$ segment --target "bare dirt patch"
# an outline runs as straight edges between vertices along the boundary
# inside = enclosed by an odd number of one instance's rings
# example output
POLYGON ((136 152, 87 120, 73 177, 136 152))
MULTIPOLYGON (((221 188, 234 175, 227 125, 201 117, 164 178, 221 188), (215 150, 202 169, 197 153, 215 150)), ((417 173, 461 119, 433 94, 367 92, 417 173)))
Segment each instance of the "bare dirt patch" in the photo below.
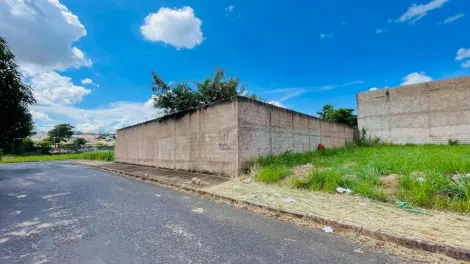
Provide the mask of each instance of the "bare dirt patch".
POLYGON ((381 179, 384 190, 384 192, 387 196, 388 197, 395 197, 395 195, 397 192, 399 188, 399 178, 400 176, 396 174, 388 174, 390 175, 383 176, 381 179))

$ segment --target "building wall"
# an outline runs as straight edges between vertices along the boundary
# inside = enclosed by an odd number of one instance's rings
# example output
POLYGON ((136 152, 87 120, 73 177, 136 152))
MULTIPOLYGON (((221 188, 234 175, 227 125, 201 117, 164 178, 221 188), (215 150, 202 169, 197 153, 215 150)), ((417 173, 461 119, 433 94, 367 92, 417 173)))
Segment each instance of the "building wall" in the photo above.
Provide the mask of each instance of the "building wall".
POLYGON ((372 91, 357 94, 358 118, 358 125, 360 129, 365 128, 370 135, 381 137, 385 141, 398 144, 413 143, 446 143, 450 139, 456 139, 463 143, 470 143, 470 76, 439 81, 403 86, 397 88, 372 91))
POLYGON ((164 117, 162 120, 154 120, 118 130, 116 135, 115 160, 119 162, 151 166, 162 168, 236 176, 238 171, 237 105, 236 100, 213 105, 196 110, 188 111, 164 117))
POLYGON ((323 144, 327 148, 344 146, 347 139, 353 140, 354 130, 350 127, 345 125, 327 122, 315 117, 310 116, 286 109, 263 103, 245 98, 239 98, 238 103, 239 141, 239 150, 238 155, 240 169, 254 157, 261 156, 265 156, 271 154, 275 155, 285 153, 286 151, 303 152, 316 150, 319 144, 323 144))

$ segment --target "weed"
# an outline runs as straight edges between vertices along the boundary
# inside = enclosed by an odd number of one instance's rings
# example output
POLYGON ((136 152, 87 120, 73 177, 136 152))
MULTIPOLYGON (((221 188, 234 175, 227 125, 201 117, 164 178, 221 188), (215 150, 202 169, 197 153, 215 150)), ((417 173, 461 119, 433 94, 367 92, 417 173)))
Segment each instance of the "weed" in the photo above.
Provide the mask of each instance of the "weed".
POLYGON ((109 161, 114 161, 114 151, 98 151, 94 152, 89 152, 84 154, 84 159, 94 160, 109 161))
POLYGON ((454 140, 450 139, 449 138, 448 143, 450 146, 455 146, 459 145, 459 140, 454 140))
POLYGON ((44 155, 35 155, 19 156, 15 156, 5 157, 4 159, 0 160, 0 163, 10 163, 31 162, 45 161, 60 160, 77 159, 81 159, 83 158, 83 154, 81 153, 79 154, 66 154, 44 155))
POLYGON ((277 165, 273 164, 262 168, 257 172, 256 176, 256 180, 264 182, 269 184, 276 183, 282 180, 291 174, 291 170, 286 167, 288 166, 282 165, 277 165))
POLYGON ((353 192, 362 196, 385 201, 385 200, 400 199, 409 203, 410 205, 451 210, 462 212, 470 212, 470 177, 466 176, 470 171, 470 146, 466 145, 423 145, 359 147, 355 145, 351 147, 304 153, 287 153, 277 156, 270 156, 257 159, 256 163, 259 168, 257 178, 265 182, 277 182, 285 178, 294 167, 311 163, 316 168, 306 179, 292 179, 293 187, 312 190, 320 190, 332 192, 339 186, 353 190, 353 192), (383 177, 395 174, 393 186, 384 186, 383 177), (345 166, 353 162, 354 166, 345 166), (462 177, 452 177, 460 174, 462 177))

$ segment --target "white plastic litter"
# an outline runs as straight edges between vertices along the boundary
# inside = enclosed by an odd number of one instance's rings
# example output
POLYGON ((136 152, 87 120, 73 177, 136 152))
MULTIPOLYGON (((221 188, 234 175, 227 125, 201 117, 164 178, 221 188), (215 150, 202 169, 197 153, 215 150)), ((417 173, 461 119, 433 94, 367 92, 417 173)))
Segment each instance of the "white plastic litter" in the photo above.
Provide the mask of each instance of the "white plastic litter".
POLYGON ((418 178, 417 179, 418 182, 423 182, 424 180, 424 178, 422 177, 420 177, 418 178))
POLYGON ((289 197, 285 198, 282 200, 287 203, 296 203, 296 200, 293 199, 289 197))
POLYGON ((336 190, 338 193, 345 193, 350 194, 352 191, 350 189, 339 187, 337 187, 336 190))
POLYGON ((245 180, 244 183, 246 184, 250 184, 252 180, 253 179, 249 178, 245 180))
POLYGON ((324 226, 322 229, 324 232, 329 233, 333 233, 333 231, 332 227, 328 226, 324 226))
POLYGON ((353 251, 356 253, 362 253, 360 254, 365 253, 363 252, 365 251, 360 248, 356 249, 353 251))

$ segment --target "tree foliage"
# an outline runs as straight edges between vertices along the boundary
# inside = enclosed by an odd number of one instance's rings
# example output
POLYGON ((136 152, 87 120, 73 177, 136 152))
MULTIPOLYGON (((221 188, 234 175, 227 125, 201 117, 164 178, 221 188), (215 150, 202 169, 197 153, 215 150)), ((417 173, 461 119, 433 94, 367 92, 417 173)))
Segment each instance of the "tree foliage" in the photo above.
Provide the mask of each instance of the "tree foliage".
POLYGON ((354 109, 349 109, 343 108, 335 109, 333 105, 329 104, 325 104, 327 105, 324 105, 322 111, 316 113, 320 116, 321 119, 348 125, 352 127, 356 127, 357 125, 357 115, 353 115, 354 109))
POLYGON ((87 139, 83 138, 79 137, 80 138, 76 138, 74 141, 74 145, 78 146, 80 147, 85 145, 87 141, 85 140, 87 139))
POLYGON ((50 154, 50 153, 52 149, 52 145, 51 141, 45 139, 38 143, 38 147, 41 153, 44 154, 50 154))
POLYGON ((33 128, 32 116, 29 112, 28 107, 35 103, 31 87, 23 83, 23 77, 20 72, 16 63, 15 57, 7 45, 6 41, 0 36, 0 118, 1 122, 0 129, 0 148, 8 152, 17 151, 22 139, 30 135, 33 128))
MULTIPOLYGON (((194 90, 187 82, 181 82, 170 85, 163 81, 163 79, 154 72, 152 74, 153 81, 151 88, 155 96, 154 106, 164 110, 165 114, 170 114, 207 104, 219 101, 239 95, 247 96, 248 94, 245 87, 240 85, 239 78, 235 77, 226 78, 225 73, 223 69, 214 69, 214 75, 206 77, 203 81, 195 82, 195 86, 194 90)), ((256 95, 250 95, 251 98, 256 99, 256 95)))
POLYGON ((64 123, 62 124, 55 125, 53 129, 48 132, 49 140, 53 142, 54 144, 56 143, 65 142, 71 138, 73 134, 73 126, 69 124, 64 123))

